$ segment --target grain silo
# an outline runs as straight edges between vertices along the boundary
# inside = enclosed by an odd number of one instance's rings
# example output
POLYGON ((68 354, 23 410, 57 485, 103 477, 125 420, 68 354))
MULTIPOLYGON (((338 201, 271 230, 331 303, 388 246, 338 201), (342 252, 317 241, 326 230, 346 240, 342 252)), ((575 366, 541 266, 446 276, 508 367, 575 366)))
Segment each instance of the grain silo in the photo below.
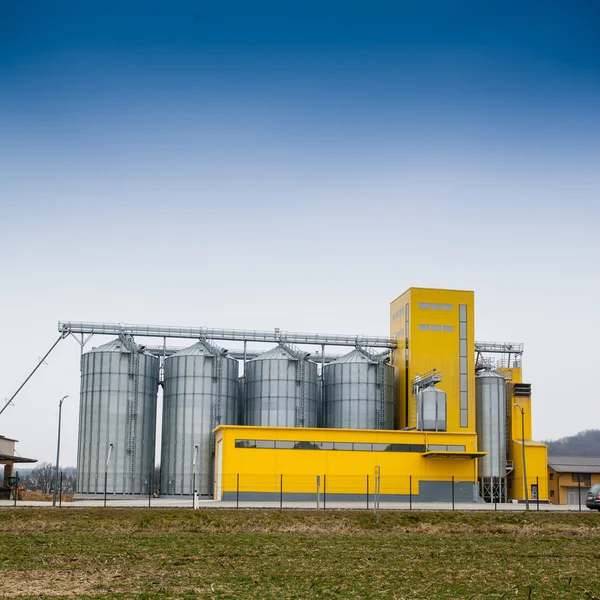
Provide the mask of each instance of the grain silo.
POLYGON ((246 362, 244 397, 245 401, 245 414, 243 425, 281 427, 316 427, 318 414, 317 364, 308 360, 308 354, 294 349, 288 345, 282 344, 246 362))
POLYGON ((323 427, 330 428, 370 429, 394 429, 394 421, 393 368, 380 357, 374 357, 363 349, 357 348, 349 353, 324 366, 323 427))
POLYGON ((489 453, 478 460, 480 490, 482 497, 488 501, 506 501, 507 450, 506 381, 504 377, 487 368, 479 371, 475 379, 476 401, 476 430, 478 438, 478 450, 489 453))
POLYGON ((159 359, 145 352, 142 346, 138 346, 131 336, 123 336, 82 355, 82 371, 76 492, 83 495, 104 494, 122 495, 137 494, 148 494, 154 468, 157 393, 158 387, 159 359))
POLYGON ((191 495, 195 489, 199 495, 213 495, 213 484, 214 428, 221 424, 238 424, 238 361, 227 356, 224 350, 202 339, 196 344, 165 359, 162 441, 161 458, 161 495, 191 495))

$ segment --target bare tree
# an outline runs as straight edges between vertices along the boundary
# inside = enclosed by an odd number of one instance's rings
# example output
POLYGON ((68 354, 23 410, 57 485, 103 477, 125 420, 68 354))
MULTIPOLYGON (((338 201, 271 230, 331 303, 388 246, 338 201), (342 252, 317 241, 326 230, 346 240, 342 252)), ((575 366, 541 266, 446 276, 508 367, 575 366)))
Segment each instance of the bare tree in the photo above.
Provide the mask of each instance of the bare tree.
POLYGON ((26 490, 31 491, 35 491, 47 494, 52 492, 54 480, 54 468, 52 464, 48 462, 42 462, 34 468, 28 476, 24 478, 23 483, 26 490))

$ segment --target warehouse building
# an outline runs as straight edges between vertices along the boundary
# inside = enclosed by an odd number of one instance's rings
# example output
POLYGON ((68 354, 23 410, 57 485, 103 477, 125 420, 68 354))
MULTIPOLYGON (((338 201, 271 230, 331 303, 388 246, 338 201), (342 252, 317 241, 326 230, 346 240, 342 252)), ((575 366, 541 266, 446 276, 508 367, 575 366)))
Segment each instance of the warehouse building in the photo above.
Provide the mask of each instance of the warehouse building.
POLYGON ((531 440, 531 385, 522 381, 522 344, 475 341, 473 291, 410 288, 390 304, 390 337, 297 333, 94 323, 59 323, 61 335, 81 335, 82 381, 77 492, 81 495, 109 494, 114 495, 146 494, 152 484, 158 388, 163 387, 163 405, 160 494, 183 497, 192 493, 219 498, 243 497, 249 499, 305 499, 321 493, 345 500, 363 500, 377 491, 382 500, 504 501, 548 498, 546 446, 531 440), (117 335, 117 339, 84 353, 84 346, 92 335, 117 335), (195 339, 195 345, 183 349, 168 346, 167 339, 195 339), (163 339, 161 346, 141 346, 133 336, 163 339), (265 351, 249 350, 247 344, 276 344, 265 351), (223 348, 222 341, 243 342, 243 349, 223 348))

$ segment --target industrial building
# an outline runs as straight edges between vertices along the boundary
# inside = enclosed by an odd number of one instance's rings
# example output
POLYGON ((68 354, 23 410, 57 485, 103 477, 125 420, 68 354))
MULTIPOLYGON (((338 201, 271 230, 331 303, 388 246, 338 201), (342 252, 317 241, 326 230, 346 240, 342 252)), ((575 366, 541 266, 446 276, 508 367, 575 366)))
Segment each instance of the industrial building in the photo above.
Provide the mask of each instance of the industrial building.
POLYGON ((522 382, 522 344, 474 341, 474 292, 413 287, 390 303, 390 337, 256 331, 72 322, 58 323, 62 337, 73 336, 81 345, 81 394, 77 494, 146 495, 152 486, 158 390, 163 387, 160 493, 169 496, 203 495, 226 499, 230 497, 308 499, 321 492, 338 499, 361 500, 377 491, 381 500, 442 500, 500 502, 529 499, 548 500, 546 447, 531 439, 531 385, 522 382), (85 345, 94 334, 118 336, 107 344, 86 351, 85 345), (194 344, 186 348, 169 346, 172 339, 187 339, 194 344), (138 344, 140 338, 160 338, 163 344, 156 346, 138 344), (250 350, 247 344, 271 344, 263 351, 250 350), (243 348, 226 348, 224 342, 243 342, 243 348))

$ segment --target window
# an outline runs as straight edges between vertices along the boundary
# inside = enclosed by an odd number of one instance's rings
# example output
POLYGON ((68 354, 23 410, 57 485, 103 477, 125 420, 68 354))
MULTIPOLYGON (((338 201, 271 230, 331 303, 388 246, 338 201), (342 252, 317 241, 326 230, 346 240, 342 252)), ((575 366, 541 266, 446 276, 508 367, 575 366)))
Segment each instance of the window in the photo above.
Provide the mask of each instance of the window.
POLYGON ((270 449, 275 448, 275 441, 271 440, 256 440, 256 448, 263 448, 270 449))
POLYGON ((448 452, 466 452, 466 446, 462 445, 448 445, 428 444, 428 451, 431 452, 441 451, 448 452))
POLYGON ((350 442, 335 442, 334 445, 334 450, 343 450, 348 451, 353 449, 353 444, 350 442))
POLYGON ((441 309, 447 311, 451 311, 453 307, 452 306, 451 304, 442 304, 441 307, 441 309))
POLYGON ((295 447, 295 442, 293 441, 283 440, 279 440, 277 441, 276 442, 275 447, 279 449, 294 449, 295 447))
POLYGON ((576 473, 572 473, 572 482, 577 482, 589 487, 591 484, 591 474, 576 473))
POLYGON ((315 447, 321 450, 333 450, 333 443, 331 442, 315 442, 315 447))
POLYGON ((373 444, 369 443, 354 443, 353 446, 353 450, 356 451, 372 451, 372 448, 373 444))
POLYGON ((429 308, 432 310, 440 310, 441 307, 440 304, 436 303, 432 303, 429 308))
POLYGON ((554 473, 550 473, 549 478, 551 480, 555 479, 554 478, 554 473))
POLYGON ((468 413, 468 383, 467 360, 467 306, 461 304, 459 307, 460 335, 459 340, 460 372, 460 427, 468 427, 469 414, 468 413))
POLYGON ((243 440, 237 439, 235 443, 236 448, 270 449, 313 450, 361 451, 389 452, 412 452, 421 453, 425 452, 426 448, 424 444, 390 444, 354 442, 323 442, 303 441, 281 440, 243 440))
POLYGON ((375 443, 373 444, 372 445, 372 450, 377 452, 381 452, 389 450, 388 449, 388 444, 381 444, 375 443))
POLYGON ((429 328, 430 328, 428 324, 419 324, 418 327, 419 330, 429 330, 429 328))
POLYGON ((453 332, 453 326, 445 325, 442 326, 442 331, 445 332, 453 332))
POLYGON ((439 325, 432 324, 430 327, 431 331, 441 331, 441 326, 439 325))
POLYGON ((419 302, 418 305, 419 309, 425 310, 429 309, 429 303, 421 302, 419 302))

